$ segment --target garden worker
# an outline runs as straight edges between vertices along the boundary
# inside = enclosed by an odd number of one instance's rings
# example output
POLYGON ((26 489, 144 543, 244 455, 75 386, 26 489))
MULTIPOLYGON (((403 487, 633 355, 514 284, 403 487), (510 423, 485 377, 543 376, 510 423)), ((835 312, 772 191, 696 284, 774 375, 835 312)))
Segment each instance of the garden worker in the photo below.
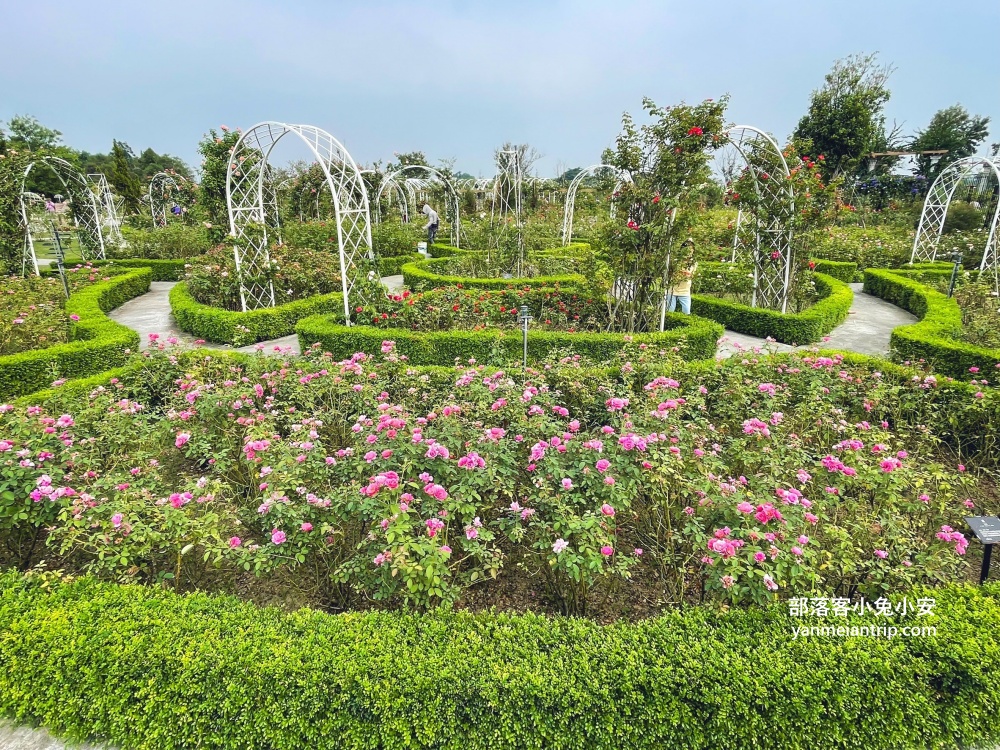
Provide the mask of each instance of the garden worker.
POLYGON ((697 264, 694 259, 694 244, 693 239, 689 237, 681 245, 682 258, 679 264, 679 270, 675 271, 671 286, 667 292, 667 311, 673 313, 679 301, 682 314, 690 314, 691 308, 691 298, 692 280, 697 268, 697 264))
POLYGON ((422 210, 422 213, 428 217, 428 222, 425 227, 428 233, 428 246, 433 245, 439 225, 439 215, 430 207, 428 203, 424 203, 422 210))

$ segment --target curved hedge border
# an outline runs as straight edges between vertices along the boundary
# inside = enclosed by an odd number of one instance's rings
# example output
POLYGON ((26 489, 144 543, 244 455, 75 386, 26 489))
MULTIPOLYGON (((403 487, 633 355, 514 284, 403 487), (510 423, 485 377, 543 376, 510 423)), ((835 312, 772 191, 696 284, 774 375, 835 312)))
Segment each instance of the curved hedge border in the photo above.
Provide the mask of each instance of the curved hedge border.
POLYGON ((226 596, 180 595, 160 589, 102 583, 89 579, 61 582, 8 574, 0 579, 0 711, 19 721, 38 722, 74 739, 94 738, 137 750, 265 748, 504 750, 508 748, 609 749, 755 747, 795 750, 813 743, 824 748, 988 747, 1000 739, 1000 586, 956 586, 924 592, 937 600, 931 617, 904 619, 906 626, 935 625, 937 635, 893 638, 816 636, 793 638, 792 629, 806 624, 885 625, 873 616, 818 619, 789 617, 786 605, 724 612, 695 607, 641 622, 603 626, 586 620, 533 615, 446 613, 430 615, 376 612, 333 615, 307 610, 287 614, 226 596))
MULTIPOLYGON (((519 330, 504 330, 419 332, 400 328, 381 328, 357 325, 346 327, 331 316, 318 315, 301 320, 296 328, 302 351, 319 342, 324 351, 345 359, 357 352, 377 354, 384 340, 395 340, 398 353, 407 356, 412 365, 453 365, 456 359, 464 362, 474 357, 479 362, 488 362, 499 353, 505 360, 520 361, 523 355, 523 339, 519 330)), ((531 331, 528 336, 529 359, 537 362, 555 349, 566 349, 598 361, 605 361, 615 356, 630 338, 632 342, 658 348, 680 347, 684 357, 689 360, 714 357, 718 340, 723 334, 722 327, 710 321, 675 313, 666 316, 666 332, 627 335, 610 333, 573 333, 549 331, 531 331)))
POLYGON ((771 337, 780 342, 792 344, 808 344, 819 340, 846 319, 853 301, 853 292, 847 284, 826 274, 818 273, 814 275, 820 300, 801 313, 784 314, 771 310, 752 307, 706 295, 692 295, 692 313, 717 321, 730 330, 763 338, 771 337))
MULTIPOLYGON (((163 281, 167 282, 180 280, 184 278, 186 259, 112 259, 100 261, 89 261, 90 265, 101 268, 127 269, 142 268, 149 268, 152 272, 152 281, 157 282, 163 281)), ((55 264, 40 270, 40 275, 45 276, 56 275, 57 271, 55 264)))
MULTIPOLYGON (((404 264, 401 269, 406 287, 413 291, 421 291, 438 287, 460 285, 466 288, 491 289, 562 286, 567 287, 586 285, 586 278, 580 274, 566 274, 542 276, 531 278, 512 278, 508 279, 463 277, 435 273, 433 269, 448 265, 449 258, 476 253, 435 243, 430 249, 431 259, 404 264)), ((572 254, 589 248, 588 243, 572 243, 564 248, 557 248, 538 252, 543 257, 557 257, 564 254, 572 254)))
POLYGON ((181 281, 171 289, 169 298, 172 312, 181 330, 192 334, 199 338, 218 343, 245 345, 286 336, 294 333, 296 324, 300 319, 320 313, 326 313, 343 321, 343 293, 337 292, 295 301, 274 307, 242 312, 229 311, 202 304, 195 300, 188 290, 186 284, 181 281))
POLYGON ((0 357, 0 398, 14 397, 32 393, 47 387, 57 378, 77 378, 96 374, 123 364, 131 352, 138 349, 139 341, 138 333, 111 320, 105 313, 148 291, 153 272, 147 268, 140 268, 88 287, 71 295, 65 302, 66 313, 79 315, 80 321, 71 324, 69 341, 43 349, 33 350, 0 357))
POLYGON ((814 266, 813 270, 817 273, 821 273, 832 277, 846 283, 850 283, 860 279, 858 265, 853 262, 842 262, 817 259, 811 259, 814 266))
MULTIPOLYGON (((980 347, 957 340, 954 336, 962 327, 961 311, 956 301, 908 276, 908 271, 868 269, 865 273, 864 291, 909 311, 920 319, 918 323, 897 327, 892 332, 890 342, 894 355, 901 360, 929 362, 941 374, 960 379, 969 379, 973 375, 968 371, 973 367, 979 368, 980 375, 992 378, 1000 361, 1000 350, 980 347)), ((941 270, 942 276, 951 272, 941 270)))
POLYGON ((424 256, 418 253, 396 256, 388 256, 380 257, 377 263, 380 275, 384 277, 387 276, 400 275, 402 272, 402 266, 408 263, 424 260, 424 256))

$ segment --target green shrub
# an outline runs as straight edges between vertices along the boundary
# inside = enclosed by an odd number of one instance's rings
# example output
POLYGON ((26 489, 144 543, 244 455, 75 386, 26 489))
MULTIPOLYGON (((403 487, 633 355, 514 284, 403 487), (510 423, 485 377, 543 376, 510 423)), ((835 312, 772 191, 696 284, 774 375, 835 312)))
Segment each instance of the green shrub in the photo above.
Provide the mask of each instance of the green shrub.
MULTIPOLYGON (((179 281, 183 278, 187 261, 182 259, 165 259, 123 258, 103 261, 92 261, 91 265, 107 269, 120 269, 149 268, 152 272, 152 282, 164 282, 179 281)), ((42 275, 52 275, 56 273, 54 266, 42 272, 42 275)))
POLYGON ((403 256, 415 254, 417 243, 426 240, 427 236, 417 223, 404 224, 398 221, 392 220, 372 224, 371 228, 373 249, 377 257, 382 260, 391 257, 403 256))
POLYGON ((436 242, 428 248, 428 254, 433 258, 439 258, 452 257, 458 255, 467 254, 471 252, 477 252, 471 250, 458 248, 436 242))
POLYGON ((960 379, 969 379, 971 368, 976 368, 982 376, 991 377, 1000 363, 1000 350, 983 348, 957 340, 962 331, 962 313, 956 301, 916 280, 910 276, 928 271, 888 271, 869 269, 865 273, 865 291, 909 311, 920 319, 918 323, 895 328, 890 338, 894 356, 900 360, 929 363, 941 374, 960 379))
POLYGON ((126 244, 113 250, 112 254, 115 259, 141 259, 150 260, 183 259, 201 255, 209 251, 213 245, 206 230, 200 226, 189 226, 178 223, 170 223, 166 226, 154 229, 141 229, 123 226, 122 233, 126 244))
POLYGON ((380 277, 399 275, 402 273, 402 267, 408 263, 419 261, 425 258, 417 252, 412 254, 396 256, 383 256, 378 259, 378 266, 380 277))
POLYGON ((813 270, 817 273, 821 273, 846 283, 850 283, 855 281, 859 281, 864 277, 860 273, 856 262, 845 261, 813 260, 813 270))
MULTIPOLYGON (((520 332, 499 330, 422 332, 354 325, 347 328, 331 316, 317 315, 300 321, 296 329, 303 351, 318 342, 323 350, 342 360, 357 352, 378 353, 384 340, 396 341, 396 350, 417 365, 452 365, 456 359, 464 362, 474 357, 479 362, 518 361, 523 357, 523 342, 520 332)), ((679 347, 682 355, 689 360, 714 357, 717 343, 723 332, 721 326, 706 320, 674 313, 666 316, 667 331, 632 335, 608 333, 574 333, 531 331, 528 337, 529 361, 538 362, 552 352, 565 349, 600 362, 614 358, 629 341, 660 349, 679 347)))
POLYGON ((482 278, 447 275, 439 271, 447 268, 452 260, 448 256, 404 264, 402 272, 406 286, 414 291, 422 291, 445 286, 461 286, 469 288, 492 289, 563 286, 564 287, 582 287, 586 285, 586 278, 580 274, 565 274, 527 278, 482 278))
POLYGON ((950 203, 944 224, 943 233, 950 234, 957 232, 970 232, 982 228, 984 223, 982 211, 967 202, 958 201, 950 203))
POLYGON ((914 238, 914 231, 908 227, 880 227, 834 226, 811 234, 809 251, 810 257, 820 260, 825 260, 854 263, 860 268, 899 268, 910 260, 914 238))
POLYGON ((48 387, 55 379, 84 377, 122 365, 139 346, 139 337, 136 332, 109 319, 105 313, 148 291, 152 275, 148 268, 141 268, 93 285, 71 295, 64 306, 68 316, 77 315, 80 319, 71 325, 70 341, 47 348, 0 357, 0 398, 8 398, 31 393, 48 387))
POLYGON ((271 308, 265 308, 244 312, 235 312, 201 304, 192 295, 183 281, 170 290, 170 303, 172 312, 180 329, 205 340, 241 346, 290 335, 295 332, 296 323, 302 318, 320 313, 327 313, 339 321, 343 321, 343 294, 337 292, 294 301, 271 308))
POLYGON ((830 276, 816 272, 814 276, 820 300, 801 313, 787 314, 761 308, 755 308, 715 297, 696 294, 692 299, 692 313, 719 322, 726 328, 737 332, 762 338, 771 337, 782 343, 807 344, 817 341, 846 319, 853 301, 853 293, 848 285, 830 276))
POLYGON ((632 624, 600 625, 582 620, 520 615, 454 613, 425 616, 378 612, 332 615, 306 610, 286 614, 222 596, 180 595, 152 588, 7 575, 0 579, 0 710, 20 722, 40 723, 74 739, 94 738, 137 750, 264 748, 458 748, 465 750, 512 748, 691 748, 743 747, 802 748, 804 738, 821 738, 827 748, 988 747, 1000 739, 1000 629, 1000 586, 958 586, 934 591, 933 615, 892 619, 891 625, 933 626, 937 633, 920 637, 793 637, 793 629, 807 625, 871 626, 877 618, 846 617, 821 620, 791 617, 785 606, 725 612, 695 608, 632 624))

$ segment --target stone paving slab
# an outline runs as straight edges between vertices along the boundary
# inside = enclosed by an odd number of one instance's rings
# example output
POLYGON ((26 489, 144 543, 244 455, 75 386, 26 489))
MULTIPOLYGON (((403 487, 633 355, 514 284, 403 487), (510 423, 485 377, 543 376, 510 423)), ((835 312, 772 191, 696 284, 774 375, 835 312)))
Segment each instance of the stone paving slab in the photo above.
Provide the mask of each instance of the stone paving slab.
POLYGON ((0 719, 0 750, 107 750, 106 746, 100 746, 87 743, 81 744, 70 744, 54 737, 44 728, 33 728, 25 726, 17 726, 10 722, 0 719))

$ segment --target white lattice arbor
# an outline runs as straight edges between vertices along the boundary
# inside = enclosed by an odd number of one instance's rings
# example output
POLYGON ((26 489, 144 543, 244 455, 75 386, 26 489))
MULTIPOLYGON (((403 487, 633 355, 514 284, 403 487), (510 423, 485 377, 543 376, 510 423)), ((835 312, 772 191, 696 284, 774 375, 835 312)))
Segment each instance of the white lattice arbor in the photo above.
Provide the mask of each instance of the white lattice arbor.
POLYGON ((345 319, 349 323, 352 304, 351 295, 363 294, 364 281, 373 261, 368 195, 359 169, 346 148, 330 134, 317 127, 268 121, 256 125, 241 135, 230 156, 226 188, 231 234, 234 240, 234 254, 239 275, 242 309, 249 310, 275 305, 267 238, 268 224, 277 222, 277 199, 268 161, 275 145, 288 134, 294 134, 308 147, 322 170, 331 194, 337 233, 345 319))
POLYGON ((406 165, 385 175, 379 188, 377 206, 385 196, 391 200, 394 194, 399 204, 404 223, 409 221, 409 212, 406 197, 412 198, 415 210, 420 192, 427 193, 436 182, 442 186, 446 197, 445 217, 451 224, 451 244, 455 247, 460 247, 461 228, 460 221, 460 199, 455 185, 440 171, 432 167, 421 165, 406 165))
POLYGON ((119 245, 124 244, 120 228, 121 224, 118 215, 116 199, 111 190, 105 175, 101 173, 87 174, 87 178, 95 193, 101 218, 103 234, 106 241, 119 245))
POLYGON ((603 164, 596 164, 583 169, 575 176, 571 182, 566 195, 564 207, 564 214, 562 226, 562 246, 570 244, 572 237, 573 222, 575 206, 575 199, 579 186, 587 177, 594 176, 603 171, 609 171, 614 174, 618 175, 618 181, 622 181, 622 176, 615 167, 603 164))
POLYGON ((29 266, 37 276, 39 271, 29 207, 33 202, 33 194, 25 189, 28 177, 35 168, 44 167, 52 171, 62 183, 71 202, 74 222, 80 236, 81 255, 86 259, 90 253, 97 260, 105 260, 105 252, 102 215, 95 195, 85 177, 68 162, 58 157, 48 156, 29 163, 22 177, 20 195, 20 205, 22 221, 25 233, 25 240, 22 258, 22 274, 26 273, 29 266))
POLYGON ((522 185, 523 177, 519 150, 514 149, 496 151, 497 173, 492 185, 491 225, 494 249, 503 254, 512 250, 517 264, 513 270, 515 276, 520 276, 524 260, 524 249, 522 219, 522 185))
POLYGON ((178 192, 180 187, 177 181, 179 177, 162 171, 155 174, 151 179, 147 193, 147 197, 154 227, 164 226, 166 222, 167 205, 171 191, 178 192))
MULTIPOLYGON (((951 202, 958 189, 963 183, 985 172, 997 183, 1000 196, 1000 160, 994 162, 983 157, 973 156, 958 160, 948 165, 938 176, 930 188, 924 203, 911 254, 911 263, 936 261, 938 248, 951 202)), ((992 273, 995 282, 1000 269, 998 226, 1000 215, 1000 200, 998 200, 992 217, 980 271, 992 273)))
POLYGON ((770 135, 753 126, 739 125, 728 130, 726 134, 728 142, 735 150, 743 166, 742 172, 750 174, 755 193, 749 210, 739 212, 732 259, 735 264, 752 262, 754 270, 753 306, 786 312, 793 268, 792 225, 794 214, 794 192, 789 178, 790 172, 781 148, 770 135))

